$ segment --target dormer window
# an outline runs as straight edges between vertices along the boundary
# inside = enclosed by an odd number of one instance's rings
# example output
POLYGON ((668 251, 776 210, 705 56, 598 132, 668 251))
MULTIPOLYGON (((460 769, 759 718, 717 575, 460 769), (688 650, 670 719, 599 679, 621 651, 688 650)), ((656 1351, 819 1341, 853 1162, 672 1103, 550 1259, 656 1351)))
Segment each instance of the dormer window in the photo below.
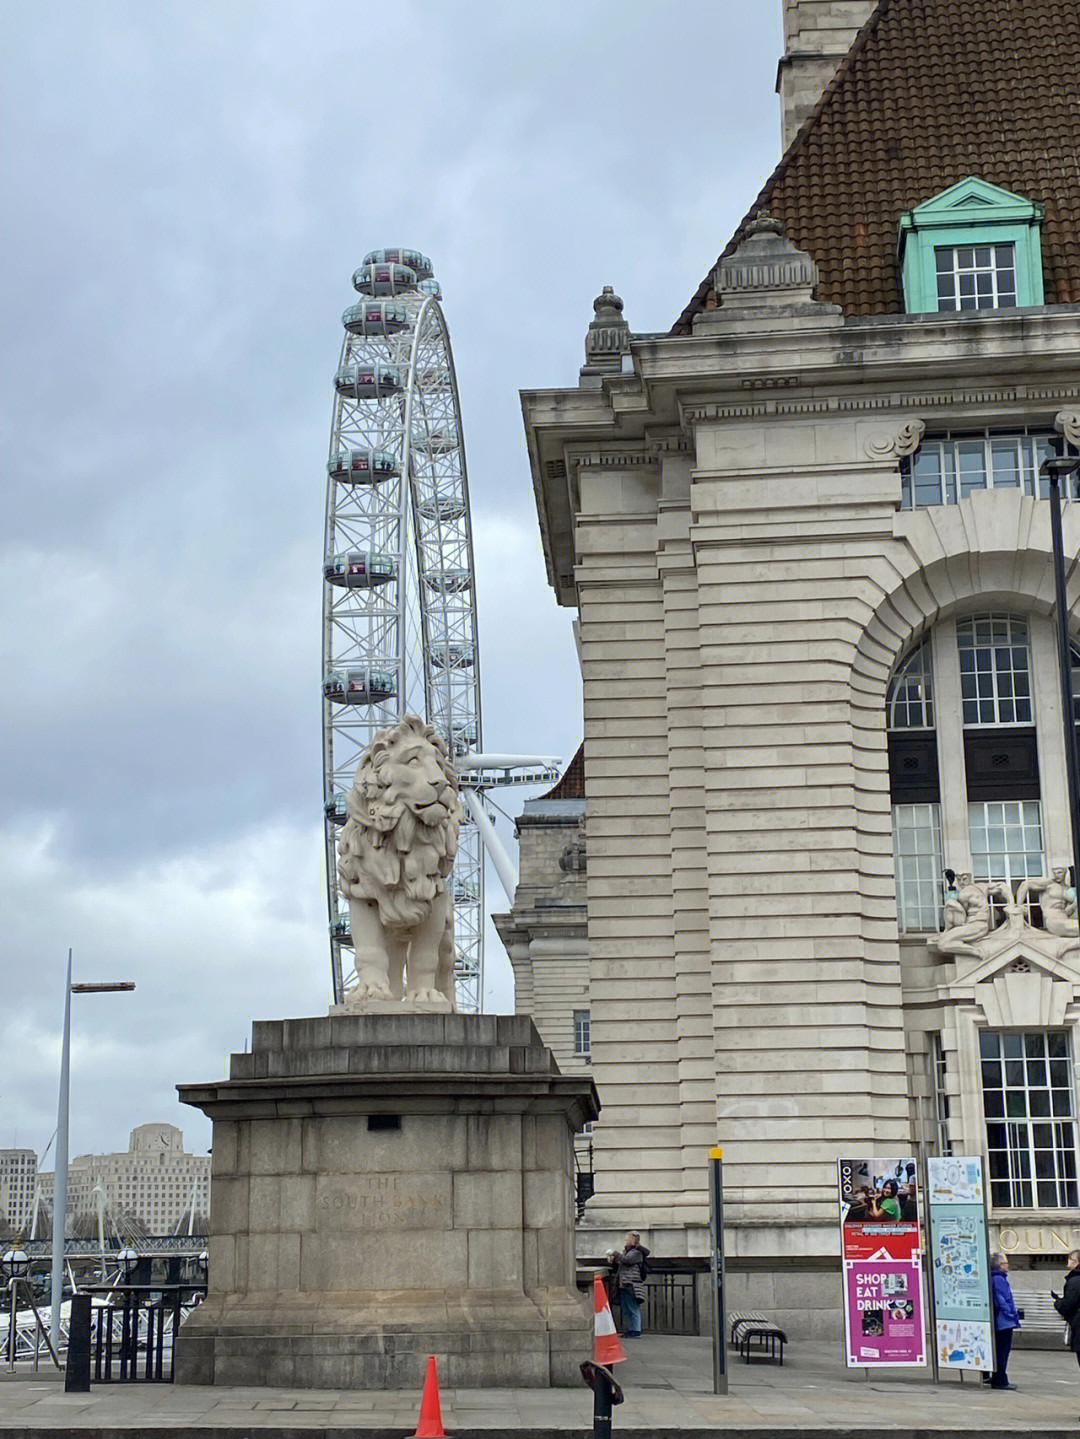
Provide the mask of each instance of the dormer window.
POLYGON ((1022 197, 971 176, 904 214, 900 221, 899 258, 907 313, 987 310, 1044 304, 1040 240, 1042 207, 1022 197))
POLYGON ((1015 245, 1010 242, 988 245, 935 246, 938 311, 1006 308, 1016 306, 1015 245))

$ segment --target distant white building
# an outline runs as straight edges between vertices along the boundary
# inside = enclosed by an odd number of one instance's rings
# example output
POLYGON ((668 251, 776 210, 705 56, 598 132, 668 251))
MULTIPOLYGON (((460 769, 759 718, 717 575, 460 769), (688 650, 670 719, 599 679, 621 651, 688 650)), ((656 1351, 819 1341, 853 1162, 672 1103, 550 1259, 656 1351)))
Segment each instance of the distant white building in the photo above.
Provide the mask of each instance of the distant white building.
MULTIPOLYGON (((186 1153, 181 1129, 165 1123, 148 1123, 132 1129, 127 1153, 76 1156, 69 1164, 68 1215, 93 1211, 95 1204, 92 1192, 99 1183, 104 1193, 107 1210, 121 1211, 136 1220, 148 1234, 170 1234, 189 1210, 209 1216, 210 1156, 186 1153)), ((53 1173, 39 1175, 42 1197, 51 1203, 54 1185, 53 1173)))
POLYGON ((0 1214, 14 1230, 21 1230, 26 1226, 32 1209, 37 1168, 37 1158, 33 1149, 0 1149, 0 1214))

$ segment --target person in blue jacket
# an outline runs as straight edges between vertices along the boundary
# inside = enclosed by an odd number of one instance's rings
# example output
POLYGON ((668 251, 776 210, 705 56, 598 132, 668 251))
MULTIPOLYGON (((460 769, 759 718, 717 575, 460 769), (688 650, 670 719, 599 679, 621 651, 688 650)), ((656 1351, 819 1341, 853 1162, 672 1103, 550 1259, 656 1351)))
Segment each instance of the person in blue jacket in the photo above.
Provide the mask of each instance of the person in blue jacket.
POLYGON ((1021 1321, 1007 1276, 1009 1268, 1007 1256, 1000 1251, 991 1255, 992 1293, 994 1316, 996 1366, 990 1381, 990 1388, 1012 1390, 1016 1388, 1007 1378, 1007 1367, 1014 1333, 1020 1326, 1021 1321))

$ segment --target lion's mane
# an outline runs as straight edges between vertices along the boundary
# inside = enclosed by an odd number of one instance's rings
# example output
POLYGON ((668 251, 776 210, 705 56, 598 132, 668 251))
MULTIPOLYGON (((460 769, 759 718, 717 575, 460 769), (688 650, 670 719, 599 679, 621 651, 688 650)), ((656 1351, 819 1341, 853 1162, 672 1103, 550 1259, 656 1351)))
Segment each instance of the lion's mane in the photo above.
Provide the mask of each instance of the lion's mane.
POLYGON ((397 726, 380 730, 362 757, 353 785, 346 796, 347 819, 340 834, 338 873, 345 898, 376 902, 383 925, 407 928, 422 922, 452 869, 457 850, 461 815, 457 778, 444 743, 433 728, 414 716, 406 716, 397 726), (396 753, 402 741, 419 737, 430 747, 447 782, 447 814, 430 825, 423 822, 398 793, 394 775, 396 753))

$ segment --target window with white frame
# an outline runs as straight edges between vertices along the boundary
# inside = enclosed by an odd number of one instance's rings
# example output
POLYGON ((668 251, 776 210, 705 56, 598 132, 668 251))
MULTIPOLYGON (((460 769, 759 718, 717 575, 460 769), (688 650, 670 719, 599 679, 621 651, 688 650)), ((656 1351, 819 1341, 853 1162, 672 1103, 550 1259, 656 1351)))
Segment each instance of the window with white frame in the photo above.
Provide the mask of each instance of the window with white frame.
POLYGON ((1070 660, 1073 703, 1073 716, 1075 724, 1080 725, 1080 643, 1072 641, 1070 645, 1070 660))
POLYGON ((1015 307, 1017 303, 1015 249, 1012 242, 979 245, 935 246, 935 262, 938 311, 963 311, 1015 307))
POLYGON ((932 684, 932 667, 930 643, 928 637, 903 661, 890 683, 887 696, 887 727, 891 730, 930 729, 934 727, 932 684))
POLYGON ((590 1011, 586 1009, 574 1009, 573 1015, 574 1053, 578 1055, 587 1055, 591 1054, 590 1033, 590 1011))
POLYGON ((989 1163, 991 1204, 1000 1208, 1074 1208, 1077 1204, 1077 1135, 1075 1115, 1075 1089, 1068 1032, 1063 1030, 1012 1032, 980 1031, 981 1076, 989 1163))
POLYGON ((969 616, 958 621, 956 626, 964 726, 969 727, 1032 724, 1030 665, 1027 621, 1022 618, 1005 614, 969 616))
POLYGON ((969 803, 968 808, 970 846, 975 879, 1010 881, 1044 875, 1045 867, 1041 805, 1037 800, 989 801, 969 803))
POLYGON ((925 438, 916 453, 902 465, 901 509, 955 503, 980 490, 993 488, 1019 490, 1033 498, 1049 498, 1049 482, 1038 473, 1043 461, 1054 452, 1055 437, 1047 433, 1016 433, 985 431, 980 434, 947 435, 925 438))
POLYGON ((943 907, 940 807, 937 803, 893 805, 893 842, 899 924, 902 932, 937 931, 941 926, 943 907))
POLYGON ((929 1055, 935 1135, 938 1155, 943 1156, 951 1154, 952 1148, 949 1132, 949 1099, 947 1091, 947 1067, 941 1032, 933 1032, 928 1035, 930 1051, 929 1055))

